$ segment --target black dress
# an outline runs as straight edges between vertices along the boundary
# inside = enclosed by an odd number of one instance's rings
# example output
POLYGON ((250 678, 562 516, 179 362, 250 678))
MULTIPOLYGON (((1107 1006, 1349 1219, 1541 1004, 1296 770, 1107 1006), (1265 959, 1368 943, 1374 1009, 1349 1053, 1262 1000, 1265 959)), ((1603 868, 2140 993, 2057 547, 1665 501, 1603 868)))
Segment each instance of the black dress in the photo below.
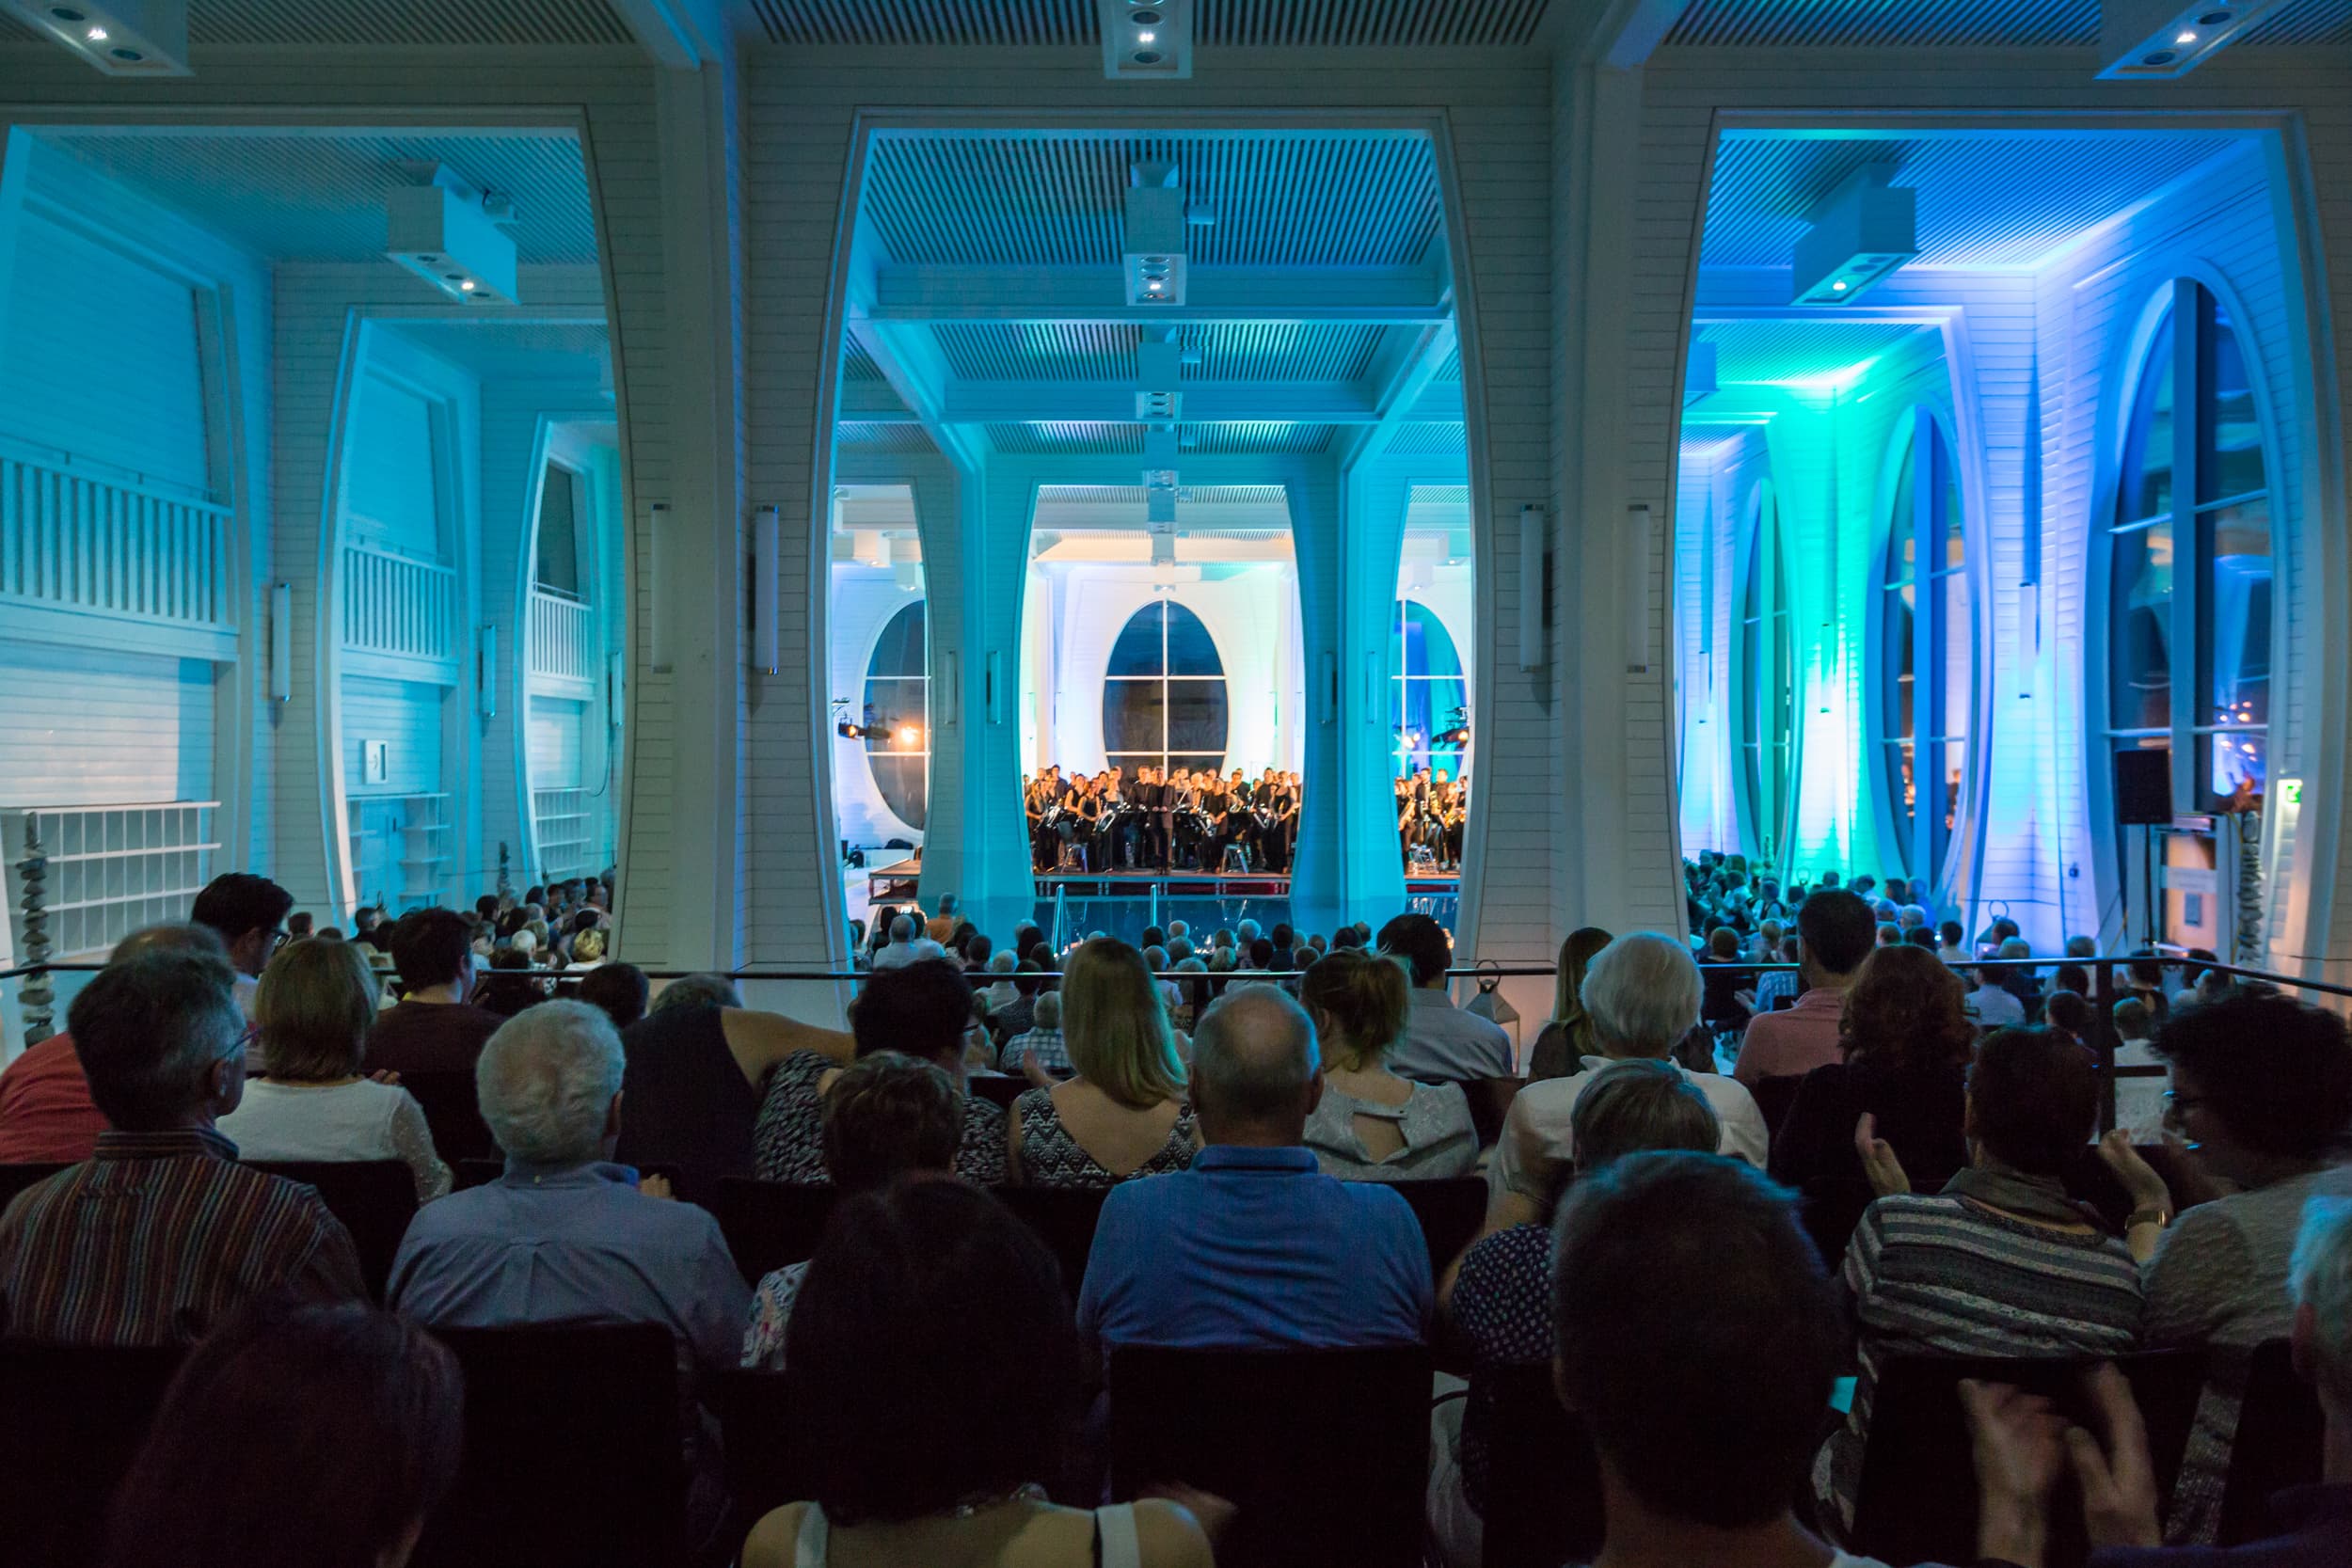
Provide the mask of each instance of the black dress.
POLYGON ((722 1177, 748 1177, 754 1173, 754 1131, 761 1096, 744 1076, 725 1039, 723 1009, 707 1006, 655 1012, 622 1032, 626 1062, 623 1089, 625 1110, 614 1158, 633 1165, 675 1165, 675 1196, 688 1202, 707 1203, 722 1177))
POLYGON ((1804 1225, 1831 1271, 1836 1270, 1862 1214, 1875 1197, 1853 1145, 1857 1120, 1866 1112, 1876 1117, 1876 1134, 1893 1148, 1915 1193, 1936 1193, 1966 1164, 1964 1069, 1956 1065, 1907 1070, 1874 1068, 1866 1060, 1822 1066, 1804 1076, 1770 1151, 1770 1175, 1801 1195, 1804 1225))

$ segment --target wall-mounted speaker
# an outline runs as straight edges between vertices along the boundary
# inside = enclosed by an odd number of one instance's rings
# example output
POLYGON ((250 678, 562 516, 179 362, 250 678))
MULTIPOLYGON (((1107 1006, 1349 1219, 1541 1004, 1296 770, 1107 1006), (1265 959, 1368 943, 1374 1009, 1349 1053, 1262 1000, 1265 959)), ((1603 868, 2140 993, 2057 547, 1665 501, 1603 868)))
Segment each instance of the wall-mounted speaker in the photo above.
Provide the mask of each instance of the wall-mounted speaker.
POLYGON ((2168 825, 2173 818, 2170 780, 2170 750, 2126 749, 2115 753, 2115 798, 2118 820, 2122 825, 2168 825))

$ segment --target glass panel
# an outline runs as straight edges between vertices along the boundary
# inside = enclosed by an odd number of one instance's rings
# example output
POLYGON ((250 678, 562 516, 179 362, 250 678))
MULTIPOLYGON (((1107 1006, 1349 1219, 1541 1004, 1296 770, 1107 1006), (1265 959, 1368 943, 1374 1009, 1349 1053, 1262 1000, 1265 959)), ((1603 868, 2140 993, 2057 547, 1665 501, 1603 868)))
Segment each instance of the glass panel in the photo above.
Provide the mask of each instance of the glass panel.
POLYGON ((1947 479, 1941 503, 1942 509, 1939 520, 1942 541, 1940 568, 1947 571, 1958 570, 1963 566, 1965 558, 1964 510, 1956 479, 1947 479))
POLYGON ((927 819, 927 756, 873 754, 867 760, 886 807, 906 825, 920 830, 927 819))
POLYGON ((2226 800, 2243 785, 2259 794, 2265 789, 2266 777, 2266 735, 2257 732, 2239 732, 2201 737, 2201 748, 2206 752, 2205 768, 2207 786, 2217 800, 2226 800))
POLYGON ((927 673, 925 640, 926 613, 924 601, 917 600, 899 610, 885 626, 878 641, 868 664, 868 676, 920 676, 927 673))
POLYGON ((1889 516, 1889 540, 1883 580, 1887 587, 1911 580, 1915 564, 1917 540, 1915 520, 1916 468, 1916 442, 1903 456, 1889 516))
MULTIPOLYGON (((1966 740, 1955 738, 1943 742, 1943 761, 1945 772, 1945 813, 1943 822, 1944 839, 1939 839, 1939 859, 1942 845, 1955 829, 1961 795, 1961 785, 1966 760, 1966 740)), ((1931 874, 1940 874, 1940 866, 1931 868, 1931 874)))
POLYGON ((1945 737, 1962 739, 1968 735, 1972 708, 1974 666, 1970 589, 1967 574, 1962 570, 1941 578, 1935 585, 1941 599, 1943 647, 1941 651, 1940 689, 1936 694, 1940 713, 1936 717, 1936 733, 1945 737))
POLYGON ((2169 317, 2159 328, 2151 346, 2125 439, 2118 502, 2118 522, 2138 521, 2158 515, 2170 509, 2172 482, 2173 324, 2169 317))
POLYGON ((1104 695, 1104 733, 1106 752, 1162 752, 1166 743, 1166 716, 1163 682, 1156 680, 1107 680, 1104 695))
POLYGON ((2268 500, 2257 499, 2204 515, 2200 524, 2209 543, 2201 575, 2201 637, 2210 669, 2210 706, 2197 721, 2203 724, 2266 724, 2273 570, 2268 500))
POLYGON ((2209 293, 2211 314, 2203 334, 2201 377, 2204 397, 2201 404, 2198 497, 2201 503, 2265 489, 2265 470, 2259 421, 2247 362, 2226 309, 2209 293))
POLYGON ((1111 650, 1105 673, 1112 677, 1163 674, 1164 671, 1163 622, 1167 606, 1156 602, 1136 611, 1122 628, 1111 650))
POLYGON ((1417 603, 1408 603, 1408 616, 1418 635, 1421 662, 1408 670, 1409 673, 1442 677, 1458 676, 1462 672, 1461 661, 1454 641, 1439 617, 1426 606, 1417 603))
POLYGON ((1907 827, 1915 817, 1917 797, 1914 745, 1909 739, 1893 743, 1891 749, 1894 752, 1894 775, 1897 786, 1897 816, 1907 827))
POLYGON ((870 721, 867 727, 878 732, 867 736, 866 744, 869 751, 920 750, 924 747, 927 722, 927 681, 920 678, 869 679, 865 688, 865 699, 870 721))
POLYGON ((1411 618, 1409 602, 1400 599, 1391 625, 1390 650, 1390 668, 1399 675, 1407 676, 1420 673, 1422 657, 1422 628, 1411 618))
POLYGON ((1188 768, 1197 773, 1222 771, 1223 752, 1173 755, 1168 760, 1170 768, 1188 768))
POLYGON ((2113 535, 2110 564, 2111 677, 2109 725, 2116 729, 2156 729, 2169 726, 2171 664, 2169 648, 2173 532, 2169 521, 2113 535))
POLYGON ((1915 735, 1916 716, 1915 586, 1906 585, 1888 598, 1886 627, 1889 708, 1884 720, 1888 736, 1908 738, 1915 735))
POLYGON ((1222 752, 1227 737, 1227 697, 1222 680, 1171 680, 1168 687, 1167 705, 1168 736, 1168 744, 1171 750, 1222 752))
POLYGON ((1183 605, 1170 602, 1168 606, 1168 673, 1171 675, 1220 675, 1224 673, 1219 656, 1208 629, 1196 614, 1183 605))
POLYGON ((577 533, 578 477, 572 470, 551 462, 545 466, 536 543, 536 580, 539 587, 575 597, 580 596, 577 533))

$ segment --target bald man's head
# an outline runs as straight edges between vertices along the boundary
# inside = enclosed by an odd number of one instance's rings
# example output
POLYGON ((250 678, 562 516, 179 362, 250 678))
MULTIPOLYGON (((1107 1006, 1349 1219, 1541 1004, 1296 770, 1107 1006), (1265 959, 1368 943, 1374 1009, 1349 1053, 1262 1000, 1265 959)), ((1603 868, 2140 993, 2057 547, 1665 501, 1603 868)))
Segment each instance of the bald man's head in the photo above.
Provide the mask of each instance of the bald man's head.
POLYGON ((1203 1016, 1195 1032, 1191 1087, 1204 1138, 1209 1142, 1267 1146, 1297 1144, 1322 1091, 1317 1045, 1311 1021, 1295 1001, 1273 985, 1252 984, 1233 988, 1203 1016))

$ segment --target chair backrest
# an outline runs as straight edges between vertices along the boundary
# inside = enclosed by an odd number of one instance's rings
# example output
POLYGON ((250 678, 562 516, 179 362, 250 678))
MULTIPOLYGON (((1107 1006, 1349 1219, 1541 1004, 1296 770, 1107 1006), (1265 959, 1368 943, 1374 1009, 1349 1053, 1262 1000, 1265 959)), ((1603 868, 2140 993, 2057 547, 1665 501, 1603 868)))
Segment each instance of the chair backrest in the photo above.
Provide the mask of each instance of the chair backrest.
POLYGON ((428 1525, 411 1561, 419 1568, 637 1568, 679 1562, 684 1553, 687 1475, 675 1340, 660 1324, 569 1324, 505 1329, 437 1329, 459 1360, 467 1379, 465 1456, 455 1486, 428 1525))
POLYGON ((1762 1078, 1747 1085, 1766 1124, 1769 1135, 1776 1135, 1793 1102, 1803 1080, 1803 1074, 1781 1074, 1762 1078))
MULTIPOLYGON (((1956 1384, 1968 1377, 2010 1384, 2050 1398, 2074 1420, 2096 1430, 2081 1381, 2097 1360, 2078 1357, 2028 1359, 1906 1356, 1888 1358, 1876 1384, 1850 1550, 1892 1563, 1974 1561, 1979 1504, 1970 1437, 1956 1384)), ((2153 1467, 2161 1497, 2169 1504, 2206 1373, 2204 1352, 2168 1351, 2118 1357, 2146 1425, 2153 1467)), ((2079 1564, 2087 1554, 2077 1505, 2070 1499, 2053 1509, 2052 1538, 2043 1568, 2079 1564)))
POLYGON ((1433 1278, 1438 1277, 1477 1238, 1485 1220, 1489 1191, 1484 1177, 1470 1177, 1398 1182, 1391 1185, 1408 1202, 1421 1227, 1429 1255, 1433 1278))
POLYGON ((1237 1521, 1217 1547, 1220 1568, 1410 1568, 1420 1562, 1428 1451, 1431 1362, 1422 1347, 1337 1351, 1240 1352, 1121 1347, 1111 1353, 1108 1375, 1112 1494, 1123 1501, 1156 1483, 1177 1481, 1200 1487, 1238 1504, 1237 1521))
POLYGON ((1486 1439, 1487 1478, 1484 1516, 1484 1568, 1556 1568, 1564 1562, 1590 1560, 1601 1548, 1604 1526, 1597 1458, 1582 1422, 1562 1408, 1555 1393, 1549 1363, 1482 1371, 1475 1380, 1480 1390, 1491 1388, 1493 1400, 1486 1439))
POLYGON ((1073 1302, 1077 1297, 1107 1188, 1003 1187, 994 1190, 997 1196, 1044 1242, 1061 1266, 1066 1292, 1073 1302))
POLYGON ((830 1184, 787 1183, 739 1178, 722 1178, 712 1196, 711 1207, 733 1257, 747 1282, 755 1284, 764 1274, 789 1263, 805 1261, 814 1255, 839 1192, 830 1184))
POLYGON ((382 1302, 394 1256, 418 1208, 414 1177, 409 1165, 397 1159, 344 1162, 248 1161, 251 1167, 315 1187, 325 1206, 349 1231, 358 1257, 362 1275, 373 1299, 382 1302))
POLYGON ((707 1386, 708 1400, 719 1419, 723 1438, 726 1480, 739 1517, 747 1528, 772 1509, 815 1495, 808 1466, 796 1447, 788 1417, 787 1381, 785 1372, 735 1370, 723 1374, 707 1386))
POLYGON ((977 1075, 967 1079, 967 1092, 974 1097, 986 1101, 1001 1108, 1009 1110, 1018 1096, 1033 1086, 1025 1077, 1004 1075, 977 1075))
POLYGON ((28 1568, 80 1568, 100 1560, 106 1513, 114 1492, 135 1457, 185 1350, 183 1346, 141 1347, 55 1346, 0 1339, 0 1564, 28 1568))
POLYGON ((474 1074, 469 1071, 421 1071, 401 1074, 401 1085, 417 1101, 425 1117, 437 1154, 452 1164, 467 1159, 498 1158, 501 1153, 479 1113, 474 1074))
POLYGON ((0 1164, 0 1211, 4 1211, 14 1198, 24 1190, 69 1166, 56 1163, 0 1164))
POLYGON ((1522 1077, 1497 1077, 1470 1081, 1462 1085, 1480 1147, 1489 1147, 1497 1142, 1511 1105, 1517 1095, 1529 1080, 1522 1077))
POLYGON ((2221 1545, 2234 1545, 2270 1533, 2266 1506, 2271 1496, 2285 1487, 2320 1481, 2326 1418, 2315 1391, 2294 1369, 2290 1342, 2280 1338, 2263 1343, 2253 1353, 2225 1481, 2219 1539, 2221 1545))

